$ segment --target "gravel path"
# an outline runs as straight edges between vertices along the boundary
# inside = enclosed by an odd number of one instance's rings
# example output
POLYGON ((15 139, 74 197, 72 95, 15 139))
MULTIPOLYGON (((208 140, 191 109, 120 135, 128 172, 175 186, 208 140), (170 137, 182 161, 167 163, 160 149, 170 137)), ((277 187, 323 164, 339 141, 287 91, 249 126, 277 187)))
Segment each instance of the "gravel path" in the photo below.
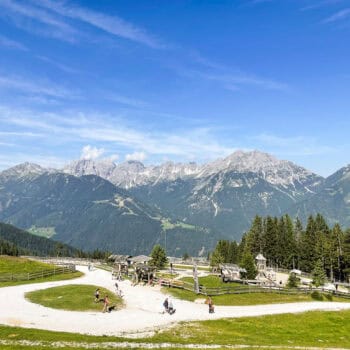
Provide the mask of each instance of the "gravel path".
POLYGON ((350 309, 350 303, 324 302, 310 302, 248 306, 216 306, 214 314, 209 314, 207 305, 172 299, 177 312, 173 315, 162 314, 162 303, 165 296, 160 292, 159 287, 139 286, 132 287, 129 281, 117 282, 125 295, 126 308, 113 313, 86 312, 75 312, 52 309, 27 301, 23 295, 27 292, 57 286, 72 284, 93 284, 114 290, 114 283, 109 272, 97 269, 89 272, 86 267, 77 267, 86 274, 78 279, 0 288, 0 324, 23 327, 97 335, 110 335, 134 337, 152 335, 155 329, 163 328, 179 321, 191 321, 234 317, 257 316, 272 314, 295 313, 316 310, 325 310, 330 311, 346 309, 350 309))

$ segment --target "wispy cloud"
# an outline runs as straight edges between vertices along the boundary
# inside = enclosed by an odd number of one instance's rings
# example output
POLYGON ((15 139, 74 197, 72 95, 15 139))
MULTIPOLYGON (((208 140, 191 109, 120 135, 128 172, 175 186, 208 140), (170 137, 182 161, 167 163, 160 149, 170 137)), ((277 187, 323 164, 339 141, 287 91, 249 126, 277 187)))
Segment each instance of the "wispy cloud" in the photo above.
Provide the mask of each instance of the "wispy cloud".
POLYGON ((15 41, 4 36, 0 35, 0 46, 6 47, 10 49, 25 51, 28 51, 28 48, 24 45, 21 43, 17 41, 15 41))
POLYGON ((69 73, 79 73, 79 70, 73 68, 67 65, 61 63, 57 61, 45 56, 37 55, 36 58, 44 62, 46 62, 64 72, 69 73))
POLYGON ((91 145, 87 145, 83 147, 80 158, 86 160, 93 160, 98 158, 105 153, 105 152, 104 148, 100 148, 89 146, 91 145))
POLYGON ((224 156, 234 151, 233 147, 223 145, 215 136, 215 131, 210 128, 198 128, 171 130, 167 132, 158 130, 147 131, 129 126, 125 120, 119 118, 117 122, 109 116, 85 116, 78 122, 74 123, 70 122, 76 114, 57 114, 39 113, 28 110, 16 110, 2 107, 0 111, 0 123, 15 126, 23 131, 28 131, 38 133, 45 133, 50 141, 82 143, 92 145, 98 150, 102 148, 108 153, 114 153, 116 149, 124 149, 126 154, 132 154, 139 151, 151 156, 159 156, 180 157, 185 159, 206 160, 224 156))
POLYGON ((13 23, 19 27, 28 31, 31 33, 36 33, 41 35, 55 38, 69 42, 75 42, 78 35, 78 32, 71 26, 50 13, 35 6, 32 6, 27 3, 19 2, 12 0, 0 0, 0 8, 4 9, 0 13, 0 15, 5 16, 12 19, 13 23), (38 26, 38 24, 44 25, 46 27, 38 26))
POLYGON ((75 5, 59 2, 61 1, 40 0, 35 2, 40 6, 58 14, 62 16, 81 21, 112 35, 146 45, 155 48, 161 48, 164 46, 158 40, 144 30, 129 22, 128 22, 117 16, 112 16, 75 5))
POLYGON ((346 8, 346 9, 341 10, 335 13, 324 20, 323 23, 330 23, 346 19, 346 18, 350 17, 350 8, 346 8))
POLYGON ((138 108, 144 108, 149 106, 149 103, 146 102, 141 100, 125 96, 118 94, 106 92, 103 95, 106 100, 111 100, 109 101, 115 102, 119 104, 133 107, 138 108))
POLYGON ((132 161, 130 160, 138 161, 142 162, 143 161, 147 158, 147 154, 146 156, 145 152, 134 152, 130 154, 126 154, 125 158, 127 162, 128 161, 132 161))
POLYGON ((179 75, 189 78, 196 79, 201 79, 214 82, 221 85, 225 89, 232 91, 237 91, 242 87, 247 86, 270 90, 288 91, 290 88, 288 84, 271 79, 263 77, 250 73, 245 72, 239 69, 233 69, 199 56, 193 60, 197 63, 196 67, 175 64, 171 66, 179 75))
POLYGON ((36 81, 36 82, 29 80, 24 79, 23 77, 0 75, 0 89, 6 90, 10 90, 19 91, 26 94, 33 95, 45 96, 62 99, 60 98, 70 99, 79 97, 76 91, 69 90, 61 86, 51 83, 53 82, 43 81, 42 82, 36 81))
POLYGON ((312 156, 328 154, 333 153, 338 151, 334 148, 321 144, 318 140, 313 137, 298 136, 290 137, 284 137, 271 134, 262 133, 256 136, 252 137, 252 141, 258 141, 257 148, 267 149, 271 152, 277 155, 290 156, 312 156))
POLYGON ((268 3, 273 1, 275 0, 250 0, 246 2, 245 5, 252 6, 261 4, 266 3, 268 3))
POLYGON ((319 9, 323 7, 332 6, 344 2, 344 0, 325 0, 321 1, 315 1, 311 4, 303 7, 299 10, 303 11, 306 11, 319 9))
POLYGON ((20 2, 16 0, 0 0, 0 7, 4 10, 0 15, 6 16, 6 18, 11 18, 14 24, 23 29, 28 31, 33 34, 50 37, 64 41, 74 43, 88 37, 90 40, 93 35, 87 31, 81 29, 79 25, 84 24, 115 37, 124 39, 144 45, 156 49, 165 48, 165 44, 143 29, 125 20, 118 16, 112 16, 108 14, 95 11, 68 2, 44 0, 32 0, 29 2, 20 2))

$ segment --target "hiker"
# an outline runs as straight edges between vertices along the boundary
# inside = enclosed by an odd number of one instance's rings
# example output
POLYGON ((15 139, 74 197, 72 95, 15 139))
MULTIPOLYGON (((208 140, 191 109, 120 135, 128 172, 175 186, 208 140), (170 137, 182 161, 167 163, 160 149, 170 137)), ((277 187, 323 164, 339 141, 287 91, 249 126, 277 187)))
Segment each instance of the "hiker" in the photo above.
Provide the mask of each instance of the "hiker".
POLYGON ((119 287, 117 281, 115 284, 116 294, 118 291, 119 287))
POLYGON ((168 303, 168 311, 170 315, 174 314, 176 310, 174 308, 171 300, 169 300, 168 303))
POLYGON ((109 307, 108 309, 110 303, 109 299, 107 294, 106 294, 104 299, 103 300, 104 304, 102 312, 105 313, 107 311, 109 311, 109 307))
POLYGON ((99 302, 100 300, 99 296, 100 298, 100 292, 99 288, 97 288, 94 295, 95 297, 95 302, 99 302))
POLYGON ((169 305, 168 298, 166 298, 163 303, 164 309, 165 311, 163 312, 169 312, 169 305))
POLYGON ((214 313, 214 305, 212 300, 210 296, 209 295, 208 300, 209 313, 214 313))

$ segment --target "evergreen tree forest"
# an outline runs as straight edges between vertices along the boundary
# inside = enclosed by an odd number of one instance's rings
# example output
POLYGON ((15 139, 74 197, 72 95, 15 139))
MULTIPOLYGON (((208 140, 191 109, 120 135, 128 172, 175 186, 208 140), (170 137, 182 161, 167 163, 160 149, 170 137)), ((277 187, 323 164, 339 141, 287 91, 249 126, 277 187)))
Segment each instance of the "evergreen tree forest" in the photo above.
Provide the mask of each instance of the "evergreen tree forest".
POLYGON ((305 228, 299 219, 293 220, 287 214, 279 218, 270 216, 264 217, 256 216, 253 221, 249 231, 244 234, 240 243, 234 241, 220 240, 217 245, 211 256, 211 265, 216 266, 220 263, 232 263, 242 265, 244 256, 249 253, 254 257, 261 253, 266 257, 268 266, 286 269, 298 269, 311 274, 316 268, 325 270, 328 279, 332 280, 343 281, 350 277, 350 229, 343 230, 338 223, 331 227, 327 223, 322 215, 318 214, 315 216, 309 216, 305 228))

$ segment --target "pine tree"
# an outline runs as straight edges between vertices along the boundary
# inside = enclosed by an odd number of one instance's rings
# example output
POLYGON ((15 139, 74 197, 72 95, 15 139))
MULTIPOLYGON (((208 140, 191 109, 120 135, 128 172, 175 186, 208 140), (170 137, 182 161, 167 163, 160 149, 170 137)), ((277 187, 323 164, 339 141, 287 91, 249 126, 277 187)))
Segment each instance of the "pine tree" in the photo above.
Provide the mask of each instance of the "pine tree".
POLYGON ((297 288, 299 283, 299 278, 297 277, 295 273, 291 273, 289 276, 287 284, 288 289, 289 288, 297 288))
POLYGON ((296 242, 296 265, 299 270, 300 266, 300 262, 301 256, 300 258, 301 252, 301 242, 303 234, 303 227, 301 222, 299 218, 297 217, 295 221, 294 228, 294 234, 296 242))
POLYGON ((250 229, 247 234, 246 241, 246 249, 248 249, 253 256, 255 256, 260 253, 262 252, 263 246, 263 231, 262 218, 259 216, 255 216, 254 220, 250 229))
POLYGON ((163 269, 168 260, 166 254, 165 249, 158 244, 154 246, 151 253, 151 257, 150 264, 151 266, 155 266, 158 269, 163 269))
POLYGON ((343 269, 343 273, 345 276, 347 281, 350 281, 350 229, 347 229, 344 235, 343 244, 343 258, 344 264, 343 269))
POLYGON ((316 263, 312 272, 313 280, 313 284, 317 287, 324 285, 326 281, 326 275, 321 258, 316 261, 316 263))
POLYGON ((252 255, 249 251, 245 251, 243 254, 242 260, 241 263, 241 267, 245 269, 246 271, 245 277, 248 279, 255 279, 257 275, 257 271, 258 272, 254 261, 254 257, 252 255))
POLYGON ((316 227, 315 222, 313 216, 309 216, 307 224, 306 229, 301 238, 300 253, 300 267, 303 271, 307 272, 311 272, 317 260, 317 255, 316 246, 317 240, 316 227))
POLYGON ((279 242, 278 235, 278 228, 276 220, 269 216, 264 220, 264 238, 263 240, 265 243, 263 251, 269 265, 272 266, 277 264, 278 254, 278 246, 279 242))
POLYGON ((214 268, 218 267, 220 264, 224 263, 224 257, 223 257, 218 249, 215 249, 211 255, 210 258, 210 266, 214 268))

